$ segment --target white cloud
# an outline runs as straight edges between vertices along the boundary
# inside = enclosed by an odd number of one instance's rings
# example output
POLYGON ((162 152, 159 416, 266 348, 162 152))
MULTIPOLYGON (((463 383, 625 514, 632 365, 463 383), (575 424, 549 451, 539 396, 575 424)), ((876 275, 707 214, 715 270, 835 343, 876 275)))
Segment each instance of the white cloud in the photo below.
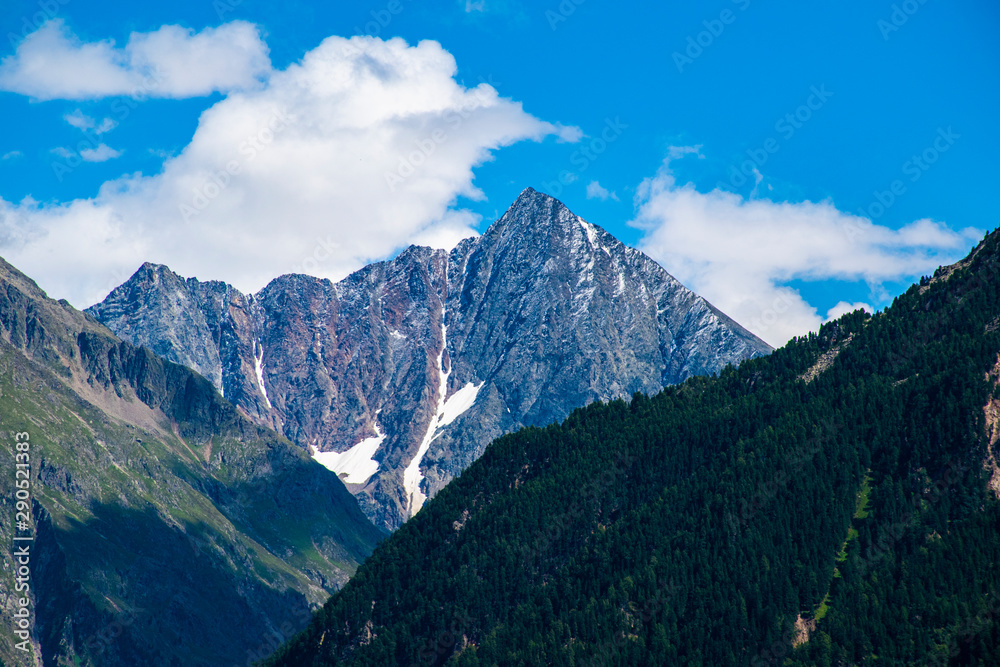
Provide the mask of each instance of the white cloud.
POLYGON ((603 201, 610 199, 617 201, 619 201, 617 194, 609 191, 598 183, 596 180, 589 183, 586 190, 586 195, 588 199, 599 199, 603 201))
POLYGON ((113 120, 110 118, 104 118, 101 123, 94 128, 96 134, 100 135, 112 130, 118 125, 118 122, 113 120))
POLYGON ((480 0, 476 1, 470 0, 466 0, 465 11, 466 13, 479 12, 486 12, 485 0, 480 0))
POLYGON ((15 159, 23 156, 23 152, 16 150, 10 151, 4 154, 0 159, 6 161, 6 160, 15 159))
POLYGON ((37 280, 51 294, 83 307, 95 303, 146 260, 165 263, 183 275, 228 281, 245 291, 256 291, 274 277, 294 270, 337 280, 371 260, 385 258, 414 240, 446 246, 473 234, 479 218, 455 205, 458 197, 484 198, 473 182, 473 168, 491 158, 492 151, 525 139, 539 140, 552 135, 570 140, 581 133, 536 119, 485 83, 470 89, 455 82, 456 60, 436 42, 426 41, 411 47, 401 40, 331 37, 286 70, 273 72, 264 87, 230 95, 202 113, 195 135, 181 153, 165 161, 162 173, 153 176, 131 175, 104 184, 95 197, 61 204, 0 203, 0 254, 37 280))
MULTIPOLYGON (((645 231, 640 247, 667 268, 673 275, 772 345, 781 345, 790 338, 817 329, 824 319, 798 292, 786 285, 793 280, 818 281, 825 280, 864 281, 877 293, 883 282, 910 279, 961 257, 983 233, 970 228, 956 232, 937 222, 921 219, 895 230, 838 210, 831 202, 776 202, 764 199, 749 200, 725 191, 698 192, 691 183, 680 185, 670 170, 670 156, 656 176, 643 181, 636 195, 637 216, 631 224, 645 231)), ((670 152, 673 158, 698 151, 679 148, 670 152)), ((839 304, 828 313, 828 317, 847 305, 839 304)))
POLYGON ((875 309, 869 304, 864 302, 850 303, 845 301, 841 301, 827 311, 825 322, 833 321, 846 314, 861 309, 873 314, 875 309))
POLYGON ((113 40, 83 43, 59 19, 46 23, 19 44, 15 54, 0 60, 0 90, 27 95, 40 100, 63 99, 94 99, 112 96, 183 98, 207 95, 217 91, 227 92, 255 88, 270 70, 268 50, 255 26, 240 20, 197 32, 174 25, 168 25, 149 33, 131 33, 125 48, 117 48, 113 40))
POLYGON ((70 125, 78 129, 85 131, 94 127, 95 123, 94 119, 84 114, 80 109, 77 109, 71 113, 64 115, 64 120, 70 125))
POLYGON ((85 132, 92 129, 98 135, 103 134, 113 129, 117 126, 117 122, 109 118, 104 118, 99 125, 96 120, 84 114, 79 108, 71 113, 64 115, 64 120, 72 126, 85 132))
POLYGON ((123 152, 114 149, 103 143, 93 148, 85 148, 80 151, 80 155, 83 160, 87 162, 103 162, 120 157, 123 152))
POLYGON ((112 148, 103 143, 94 146, 81 148, 78 154, 64 147, 57 147, 50 150, 51 153, 68 161, 77 160, 81 160, 87 162, 103 162, 120 157, 123 152, 112 148))

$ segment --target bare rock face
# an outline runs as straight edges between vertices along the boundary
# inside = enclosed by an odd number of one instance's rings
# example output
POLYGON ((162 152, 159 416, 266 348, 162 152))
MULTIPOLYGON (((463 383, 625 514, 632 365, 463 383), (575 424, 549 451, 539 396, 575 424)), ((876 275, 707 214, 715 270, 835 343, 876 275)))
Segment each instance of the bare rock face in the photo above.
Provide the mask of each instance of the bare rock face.
POLYGON ((374 523, 393 530, 480 455, 495 437, 528 425, 545 425, 590 402, 653 392, 694 375, 715 373, 728 365, 771 352, 769 346, 682 285, 648 257, 575 215, 555 199, 527 188, 504 216, 478 238, 464 240, 452 252, 412 246, 393 260, 370 265, 336 284, 299 274, 279 277, 254 296, 245 296, 224 283, 183 280, 163 266, 146 265, 89 312, 119 336, 201 372, 251 419, 275 428, 339 473, 374 523))

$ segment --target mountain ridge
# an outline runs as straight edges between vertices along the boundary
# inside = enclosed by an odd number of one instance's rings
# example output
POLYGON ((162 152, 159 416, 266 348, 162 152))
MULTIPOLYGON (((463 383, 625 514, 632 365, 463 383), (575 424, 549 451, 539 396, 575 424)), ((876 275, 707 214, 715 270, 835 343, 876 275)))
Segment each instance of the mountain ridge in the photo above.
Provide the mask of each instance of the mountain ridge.
POLYGON ((249 418, 276 429, 341 472, 373 522, 392 530, 477 457, 493 438, 522 426, 547 424, 592 401, 652 392, 696 374, 714 374, 729 364, 771 352, 769 346, 686 288, 640 251, 627 247, 604 230, 576 216, 563 203, 527 187, 504 215, 480 236, 464 240, 449 252, 411 245, 393 259, 368 265, 338 282, 292 274, 278 277, 254 295, 245 295, 223 283, 181 279, 164 267, 147 265, 88 312, 125 339, 145 345, 175 361, 196 364, 249 418))

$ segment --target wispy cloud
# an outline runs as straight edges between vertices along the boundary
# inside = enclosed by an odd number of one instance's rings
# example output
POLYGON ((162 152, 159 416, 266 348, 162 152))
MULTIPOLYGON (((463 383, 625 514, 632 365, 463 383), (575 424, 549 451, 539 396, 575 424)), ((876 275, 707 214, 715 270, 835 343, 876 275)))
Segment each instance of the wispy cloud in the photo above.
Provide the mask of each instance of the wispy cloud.
POLYGON ((101 143, 100 144, 82 149, 77 153, 65 147, 56 147, 50 150, 51 153, 65 160, 72 160, 76 159, 88 162, 103 162, 120 157, 124 152, 111 148, 107 144, 101 143))
POLYGON ((117 126, 117 122, 109 118, 105 118, 99 123, 94 119, 84 114, 79 108, 71 113, 64 115, 64 120, 72 126, 83 131, 87 131, 93 129, 96 134, 103 134, 113 129, 117 126))
POLYGON ((64 120, 70 125, 78 129, 83 130, 91 129, 94 125, 95 120, 83 114, 81 110, 78 109, 63 116, 64 120))
POLYGON ((22 152, 18 150, 14 150, 8 152, 3 155, 0 159, 4 161, 19 158, 23 156, 22 152))
POLYGON ((94 99, 117 96, 184 98, 254 88, 272 72, 267 50, 256 26, 242 21, 236 21, 197 32, 175 25, 168 25, 149 33, 132 33, 123 49, 115 46, 114 40, 84 43, 72 33, 61 19, 46 23, 19 44, 15 54, 0 60, 0 90, 27 95, 40 100, 63 99, 94 99))
MULTIPOLYGON (((875 295, 881 295, 883 282, 911 279, 960 258, 983 233, 975 229, 952 230, 942 223, 926 219, 913 221, 898 231, 838 210, 831 202, 777 202, 764 199, 748 200, 727 191, 698 192, 692 183, 679 184, 671 168, 671 160, 700 152, 695 147, 674 147, 656 175, 643 181, 636 194, 637 215, 630 224, 645 231, 640 247, 662 264, 676 277, 774 346, 782 344, 792 337, 816 329, 825 319, 790 284, 794 281, 864 281, 875 295)), ((858 308, 871 305, 840 303, 828 311, 827 318, 858 308)))
POLYGON ((619 201, 617 194, 608 190, 602 186, 596 180, 589 183, 586 190, 586 195, 588 199, 598 199, 604 201, 611 199, 615 201, 619 201))
POLYGON ((103 143, 94 148, 85 148, 80 151, 80 155, 83 160, 89 162, 103 162, 120 157, 122 155, 122 151, 114 149, 103 143))

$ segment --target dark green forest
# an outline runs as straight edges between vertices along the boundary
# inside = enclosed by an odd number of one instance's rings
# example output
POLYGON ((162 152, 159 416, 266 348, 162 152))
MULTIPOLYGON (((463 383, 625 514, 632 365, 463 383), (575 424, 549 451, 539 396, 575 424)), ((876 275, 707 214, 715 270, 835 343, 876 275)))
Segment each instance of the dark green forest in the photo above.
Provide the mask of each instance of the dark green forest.
POLYGON ((482 457, 375 551, 346 586, 317 612, 309 627, 265 662, 266 666, 345 665, 553 665, 562 667, 608 665, 1000 665, 1000 503, 991 489, 990 408, 1000 406, 996 367, 1000 348, 1000 233, 994 231, 966 260, 924 279, 874 317, 858 310, 776 351, 710 378, 695 378, 657 394, 578 409, 562 424, 524 430, 495 440, 482 457))

